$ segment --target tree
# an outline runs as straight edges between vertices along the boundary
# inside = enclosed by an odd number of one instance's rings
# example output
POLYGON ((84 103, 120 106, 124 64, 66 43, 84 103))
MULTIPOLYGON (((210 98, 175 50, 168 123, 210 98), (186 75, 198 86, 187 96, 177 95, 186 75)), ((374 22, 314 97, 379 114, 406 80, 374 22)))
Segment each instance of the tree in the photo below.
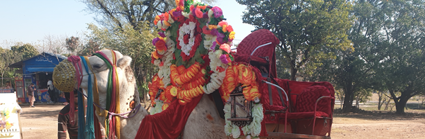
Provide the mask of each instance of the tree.
POLYGON ((70 52, 75 54, 81 46, 79 37, 77 37, 71 36, 70 38, 66 38, 66 47, 70 52))
POLYGON ((425 23, 425 1, 409 0, 404 0, 402 1, 380 1, 379 8, 383 9, 385 17, 385 23, 382 27, 381 31, 383 35, 381 39, 385 41, 386 47, 384 50, 385 59, 381 60, 376 71, 382 82, 389 91, 391 97, 394 101, 396 108, 396 113, 403 114, 407 101, 412 97, 425 92, 424 85, 425 87, 425 74, 423 70, 425 67, 425 46, 423 45, 425 41, 425 29, 424 31, 425 23), (396 95, 399 91, 400 95, 396 95))
MULTIPOLYGON (((114 0, 82 0, 87 6, 87 11, 100 15, 100 18, 97 18, 96 21, 111 31, 114 30, 119 30, 123 31, 124 24, 128 24, 135 30, 140 30, 144 23, 141 22, 147 21, 153 23, 156 15, 163 13, 169 10, 175 6, 175 0, 126 0, 128 1, 122 0, 118 1, 114 0)), ((216 0, 205 0, 205 2, 212 3, 216 0)))
POLYGON ((33 57, 39 54, 39 53, 35 47, 33 45, 29 44, 24 44, 21 46, 12 46, 11 49, 14 53, 15 52, 19 53, 23 60, 33 57))
MULTIPOLYGON (((97 45, 103 48, 108 48, 120 51, 120 52, 133 58, 132 67, 134 71, 136 77, 139 88, 143 88, 143 87, 147 82, 157 71, 151 62, 151 52, 154 51, 154 47, 151 42, 154 37, 155 32, 150 32, 148 23, 145 23, 143 27, 143 31, 138 31, 133 29, 131 25, 127 24, 123 25, 123 30, 115 33, 110 32, 107 28, 100 28, 92 24, 89 24, 90 34, 88 34, 88 38, 92 40, 97 40, 92 44, 97 45)), ((147 93, 147 90, 140 90, 140 93, 147 93)), ((90 48, 89 46, 85 48, 90 48)))
POLYGON ((11 50, 8 49, 4 49, 0 48, 0 74, 2 79, 1 81, 1 85, 3 85, 3 78, 12 78, 16 75, 15 70, 17 69, 12 68, 8 68, 8 66, 14 63, 33 57, 39 54, 37 50, 30 44, 15 43, 17 44, 13 46, 11 46, 11 50))
POLYGON ((341 49, 345 50, 351 48, 350 42, 347 38, 346 32, 350 27, 352 19, 349 16, 349 11, 351 8, 351 4, 343 0, 327 0, 323 1, 317 0, 306 0, 302 1, 294 0, 290 0, 283 2, 280 0, 269 0, 265 1, 259 0, 237 0, 238 3, 247 6, 247 10, 244 14, 242 22, 254 25, 256 29, 268 29, 273 32, 280 41, 279 48, 280 54, 277 58, 282 62, 287 62, 290 67, 291 80, 296 80, 297 73, 302 67, 307 72, 315 69, 321 59, 326 59, 333 58, 334 53, 323 53, 324 50, 329 49, 341 49))
POLYGON ((41 45, 39 46, 38 47, 39 52, 47 52, 55 54, 63 54, 68 53, 67 47, 66 46, 66 42, 65 42, 67 37, 65 36, 58 36, 46 35, 43 40, 40 41, 41 45))
POLYGON ((88 44, 83 45, 83 47, 79 52, 78 50, 77 55, 90 55, 96 52, 97 51, 101 50, 101 48, 99 42, 98 42, 93 39, 89 39, 87 43, 88 44))
POLYGON ((102 25, 110 30, 118 30, 122 31, 125 24, 129 25, 135 30, 141 30, 141 23, 144 21, 148 21, 152 23, 156 15, 168 11, 171 7, 175 7, 173 6, 174 1, 170 0, 131 0, 127 1, 121 0, 122 1, 108 0, 82 0, 87 6, 87 10, 93 13, 100 15, 101 18, 97 18, 96 21, 102 25))

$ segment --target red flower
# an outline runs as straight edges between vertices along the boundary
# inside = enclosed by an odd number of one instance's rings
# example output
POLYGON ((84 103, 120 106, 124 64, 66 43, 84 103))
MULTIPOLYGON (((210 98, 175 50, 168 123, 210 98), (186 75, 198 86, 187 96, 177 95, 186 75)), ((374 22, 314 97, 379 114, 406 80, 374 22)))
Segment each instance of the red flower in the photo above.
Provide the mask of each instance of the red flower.
POLYGON ((209 29, 206 25, 201 29, 204 31, 201 31, 205 34, 211 34, 211 30, 209 30, 209 29))
POLYGON ((188 44, 189 43, 189 39, 190 35, 189 34, 185 34, 183 40, 185 44, 188 44))
POLYGON ((220 72, 223 72, 225 69, 223 67, 219 66, 217 66, 216 70, 220 72))

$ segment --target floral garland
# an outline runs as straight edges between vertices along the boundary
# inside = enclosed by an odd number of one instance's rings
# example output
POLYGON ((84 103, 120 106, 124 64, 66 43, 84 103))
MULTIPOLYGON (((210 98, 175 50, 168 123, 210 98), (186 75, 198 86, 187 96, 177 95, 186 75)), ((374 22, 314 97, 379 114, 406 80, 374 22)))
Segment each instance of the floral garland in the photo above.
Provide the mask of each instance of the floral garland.
MULTIPOLYGON (((254 103, 253 106, 252 110, 253 120, 250 124, 243 127, 242 126, 242 130, 244 134, 248 139, 248 136, 258 137, 260 135, 261 129, 261 121, 263 120, 264 116, 263 112, 263 108, 262 104, 258 103, 254 103)), ((240 129, 238 126, 231 124, 233 123, 229 120, 228 120, 231 116, 231 105, 229 101, 224 107, 225 117, 225 134, 228 136, 232 135, 233 138, 239 138, 241 133, 240 134, 240 129)))
POLYGON ((152 80, 148 85, 149 92, 147 93, 150 95, 151 101, 151 103, 154 107, 155 103, 156 105, 155 98, 159 90, 165 90, 162 80, 159 78, 157 74, 153 76, 152 80))
POLYGON ((205 84, 206 80, 205 78, 206 70, 200 67, 200 64, 197 62, 191 66, 187 69, 182 65, 178 67, 174 64, 170 66, 171 75, 171 83, 174 84, 168 87, 172 87, 171 88, 170 92, 171 96, 176 97, 179 99, 180 104, 186 104, 186 103, 191 101, 191 99, 200 95, 204 93, 203 88, 202 90, 202 85, 205 84))
MULTIPOLYGON (((163 59, 163 63, 161 67, 160 65, 162 64, 157 65, 159 66, 159 70, 158 75, 162 80, 164 84, 164 87, 167 87, 170 82, 170 66, 173 64, 171 63, 173 59, 173 54, 175 50, 175 43, 171 39, 167 39, 166 42, 168 49, 166 53, 165 52, 163 59)), ((165 35, 166 35, 166 38, 170 38, 170 33, 168 30, 165 35)))
POLYGON ((204 93, 209 94, 213 92, 221 87, 226 76, 226 69, 232 65, 233 57, 230 53, 230 47, 234 38, 235 33, 231 25, 222 20, 224 19, 222 10, 216 6, 214 7, 190 0, 176 0, 176 8, 155 17, 154 23, 160 29, 166 33, 159 33, 160 37, 153 40, 156 49, 152 54, 152 63, 160 67, 158 75, 162 80, 166 89, 164 98, 167 100, 178 98, 182 105, 188 102, 193 98, 204 93), (200 54, 195 58, 200 58, 199 55, 201 55, 202 59, 207 58, 208 65, 202 65, 196 60, 195 68, 191 66, 187 69, 181 67, 186 64, 194 61, 192 60, 196 54, 198 49, 202 43, 207 52, 200 54), (206 76, 199 78, 194 78, 197 74, 206 76), (184 71, 191 74, 185 74, 180 71, 184 71), (178 53, 179 57, 176 59, 178 53), (176 66, 177 62, 179 66, 176 66))
POLYGON ((262 103, 261 105, 259 99, 261 95, 258 89, 259 86, 256 80, 255 73, 250 65, 248 65, 235 63, 227 68, 226 72, 226 76, 220 89, 222 93, 222 99, 228 100, 224 108, 226 122, 225 128, 225 132, 227 136, 232 135, 234 139, 240 137, 240 132, 239 127, 232 124, 228 119, 231 116, 230 111, 230 93, 240 84, 243 88, 243 94, 245 99, 249 101, 253 101, 254 103, 252 110, 253 120, 249 125, 242 127, 242 132, 243 130, 244 135, 257 137, 261 131, 261 121, 264 119, 262 103))
POLYGON ((159 100, 155 100, 156 105, 154 106, 150 109, 150 113, 151 115, 162 112, 164 110, 162 108, 164 103, 163 102, 159 100))
POLYGON ((255 72, 253 70, 251 66, 243 64, 232 64, 234 65, 228 67, 226 71, 226 76, 220 89, 223 92, 222 99, 227 100, 228 100, 229 97, 231 92, 240 84, 241 84, 243 88, 243 92, 245 99, 249 101, 253 101, 255 98, 259 98, 262 96, 261 95, 258 89, 259 85, 256 80, 255 72))
POLYGON ((176 40, 177 42, 177 48, 182 50, 181 55, 184 61, 188 61, 190 59, 194 56, 196 51, 202 40, 201 30, 199 27, 200 23, 193 17, 192 17, 181 23, 177 32, 178 39, 176 40))
MULTIPOLYGON (((176 8, 155 17, 154 24, 160 29, 159 33, 160 37, 153 39, 153 45, 157 48, 152 54, 152 63, 159 67, 159 73, 154 77, 149 85, 149 92, 153 106, 151 114, 159 113, 167 108, 172 100, 177 99, 181 105, 188 103, 195 97, 205 94, 210 94, 219 88, 223 100, 229 100, 230 94, 239 84, 243 86, 243 93, 246 100, 255 102, 252 109, 253 117, 253 122, 241 128, 244 135, 257 137, 260 133, 261 129, 261 122, 263 119, 263 107, 259 102, 260 94, 258 90, 259 85, 256 79, 255 73, 250 65, 235 63, 230 50, 230 47, 235 36, 232 26, 225 22, 222 10, 216 6, 214 7, 191 0, 175 0, 176 4, 176 8), (163 90, 158 99, 154 99, 159 89, 163 90)), ((232 124, 228 119, 230 116, 230 104, 228 103, 224 107, 226 123, 225 128, 226 135, 232 135, 235 139, 240 136, 240 128, 232 124)))

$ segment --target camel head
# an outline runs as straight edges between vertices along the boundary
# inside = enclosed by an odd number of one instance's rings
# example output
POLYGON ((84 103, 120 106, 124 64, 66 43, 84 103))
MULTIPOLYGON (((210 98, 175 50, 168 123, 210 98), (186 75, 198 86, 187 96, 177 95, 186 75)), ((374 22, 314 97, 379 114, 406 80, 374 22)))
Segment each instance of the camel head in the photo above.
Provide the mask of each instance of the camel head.
MULTIPOLYGON (((139 97, 138 93, 135 93, 136 80, 135 80, 133 72, 130 66, 132 59, 131 57, 122 55, 120 52, 111 50, 103 50, 99 52, 104 54, 109 61, 111 61, 111 64, 116 66, 116 70, 120 92, 120 99, 122 95, 123 96, 130 97, 130 96, 137 97, 137 102, 139 101, 139 97), (115 58, 112 56, 115 55, 115 58)), ((97 87, 99 94, 99 102, 102 108, 105 108, 106 104, 107 89, 109 80, 108 77, 110 73, 111 68, 108 68, 108 64, 101 57, 103 56, 96 55, 88 57, 89 62, 87 63, 89 68, 91 67, 91 73, 87 73, 87 70, 83 69, 83 77, 81 82, 80 87, 86 90, 88 89, 88 85, 91 84, 94 85, 93 73, 96 77, 97 87), (89 84, 89 76, 93 77, 92 78, 92 82, 89 84)), ((119 100, 127 99, 129 98, 123 98, 119 100)), ((127 111, 127 109, 123 109, 122 111, 127 111)), ((81 67, 85 68, 84 66, 81 67)))
MULTIPOLYGON (((127 134, 130 132, 136 132, 140 122, 147 113, 145 109, 141 108, 139 112, 135 111, 135 105, 140 104, 139 95, 135 89, 136 83, 133 72, 130 66, 132 59, 128 56, 123 56, 120 52, 111 50, 101 50, 90 56, 84 57, 72 56, 57 65, 53 74, 53 82, 58 89, 65 92, 70 92, 74 89, 79 87, 83 89, 87 92, 93 91, 93 102, 102 109, 106 110, 107 106, 108 92, 108 87, 115 87, 119 94, 116 98, 119 98, 118 104, 115 113, 123 113, 131 111, 128 118, 121 118, 119 125, 123 134, 121 134, 121 138, 134 138, 135 133, 127 134), (127 120, 134 120, 139 122, 132 122, 127 120), (114 80, 116 84, 112 84, 114 80), (97 100, 95 96, 99 96, 97 100), (132 114, 132 118, 130 118, 130 114, 132 114)), ((107 113, 101 111, 97 111, 96 114, 101 124, 105 127, 104 122, 107 113)), ((95 109, 99 110, 99 108, 95 109)))
MULTIPOLYGON (((89 84, 93 86, 93 90, 98 89, 99 99, 99 106, 104 109, 106 108, 107 92, 108 84, 112 80, 108 78, 110 73, 111 68, 108 65, 110 60, 110 65, 115 66, 116 72, 116 76, 118 79, 117 83, 119 88, 120 95, 119 96, 120 100, 125 100, 118 103, 124 103, 128 105, 130 100, 135 100, 137 105, 139 101, 139 96, 135 89, 136 81, 134 77, 133 72, 130 66, 132 59, 131 57, 122 55, 120 52, 111 50, 102 50, 89 57, 84 57, 86 62, 83 62, 83 57, 72 56, 67 60, 62 61, 55 69, 53 80, 56 87, 60 90, 65 92, 69 92, 73 89, 78 87, 83 88, 87 93, 89 88, 89 84), (81 69, 77 67, 81 63, 81 69), (89 77, 91 78, 91 82, 89 82, 89 77)), ((129 111, 128 107, 122 107, 119 111, 129 111)))

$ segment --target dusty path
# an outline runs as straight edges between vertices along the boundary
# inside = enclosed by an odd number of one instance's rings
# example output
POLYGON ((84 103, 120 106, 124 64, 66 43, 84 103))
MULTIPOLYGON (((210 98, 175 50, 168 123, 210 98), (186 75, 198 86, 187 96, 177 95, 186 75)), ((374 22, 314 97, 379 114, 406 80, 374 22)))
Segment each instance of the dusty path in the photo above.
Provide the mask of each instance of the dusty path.
MULTIPOLYGON (((408 116, 410 117, 388 116, 383 115, 376 116, 342 115, 335 114, 334 121, 332 128, 332 133, 331 135, 332 139, 403 139, 407 138, 420 139, 425 139, 425 116, 408 116)), ((21 117, 23 135, 24 139, 57 139, 57 115, 64 105, 36 105, 35 109, 27 106, 22 106, 23 110, 21 117)))
POLYGON ((404 118, 393 120, 385 118, 386 119, 368 119, 362 118, 340 117, 335 117, 332 127, 331 135, 332 139, 405 139, 409 138, 416 139, 425 139, 425 118, 408 118, 404 119, 404 118))
POLYGON ((65 105, 56 104, 58 105, 36 105, 35 109, 27 106, 21 106, 23 110, 20 117, 23 134, 23 138, 26 139, 57 139, 57 128, 58 124, 57 119, 59 112, 64 106, 65 105))

